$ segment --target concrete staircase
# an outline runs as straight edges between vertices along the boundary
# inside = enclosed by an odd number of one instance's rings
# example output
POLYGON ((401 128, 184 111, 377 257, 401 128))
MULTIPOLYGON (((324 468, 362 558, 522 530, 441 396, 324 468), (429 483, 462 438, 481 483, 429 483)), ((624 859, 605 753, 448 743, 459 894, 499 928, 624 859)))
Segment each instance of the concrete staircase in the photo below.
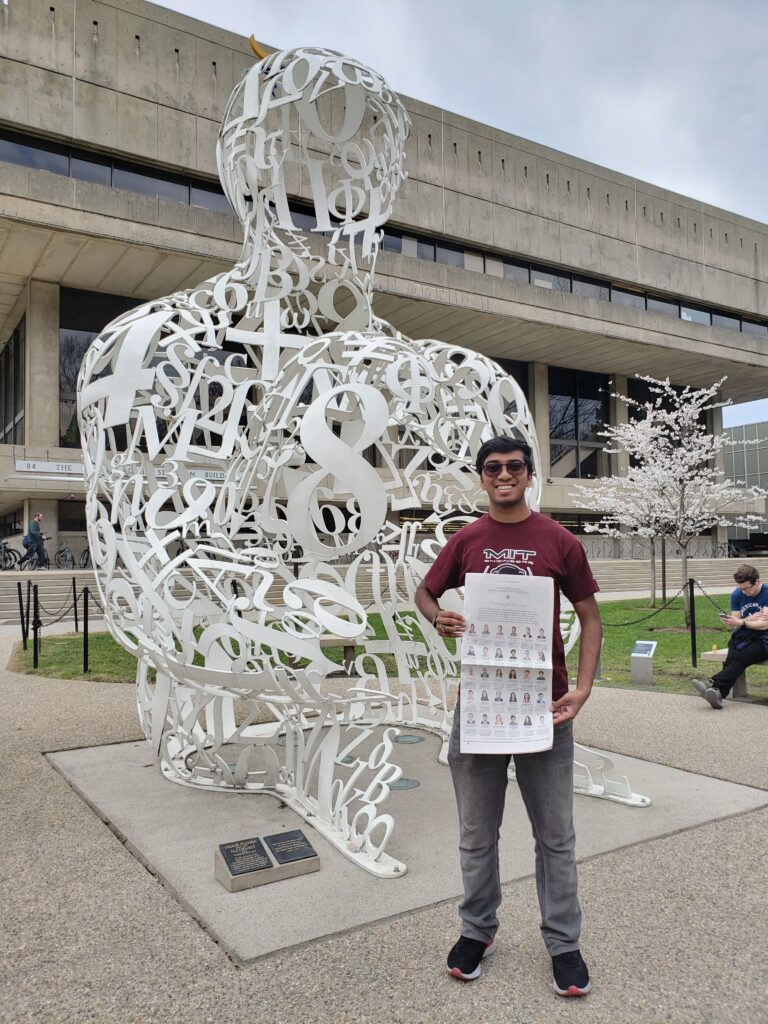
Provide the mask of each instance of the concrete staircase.
MULTIPOLYGON (((93 570, 70 571, 53 569, 32 572, 12 571, 0 572, 0 623, 15 623, 19 621, 17 583, 21 582, 25 601, 28 580, 38 584, 38 593, 41 606, 41 620, 48 624, 71 603, 72 579, 75 578, 79 596, 84 586, 95 589, 93 570)), ((624 591, 647 591, 650 587, 650 563, 646 560, 597 560, 591 563, 593 571, 602 591, 617 593, 624 591)), ((689 574, 706 588, 733 586, 733 572, 744 559, 691 559, 688 564, 689 574)), ((681 561, 669 559, 667 563, 667 593, 670 598, 681 585, 681 561)), ((758 568, 763 579, 768 580, 768 557, 748 560, 758 568)), ((371 600, 370 586, 366 585, 363 576, 363 591, 360 595, 363 601, 371 600)), ((661 563, 657 561, 657 587, 660 595, 661 577, 661 563)), ((269 595, 277 600, 279 588, 273 587, 269 595)), ((91 608, 91 617, 99 616, 95 603, 91 608)))

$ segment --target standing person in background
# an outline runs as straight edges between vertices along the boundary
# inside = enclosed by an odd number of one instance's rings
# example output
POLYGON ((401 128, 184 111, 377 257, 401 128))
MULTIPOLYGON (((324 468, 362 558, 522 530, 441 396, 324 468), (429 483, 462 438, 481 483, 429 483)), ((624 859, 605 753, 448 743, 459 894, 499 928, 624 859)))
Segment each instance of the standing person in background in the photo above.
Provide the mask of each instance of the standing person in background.
POLYGON ((43 513, 37 513, 29 523, 28 527, 26 551, 19 564, 21 568, 33 555, 37 555, 37 563, 38 567, 42 567, 46 561, 46 554, 44 546, 44 537, 42 533, 42 529, 43 513))
MULTIPOLYGON (((573 818, 573 720, 589 696, 600 651, 602 628, 594 594, 598 590, 581 543, 563 527, 529 508, 525 495, 534 471, 531 448, 516 438, 498 437, 481 445, 475 465, 489 504, 489 513, 458 530, 443 548, 415 594, 416 607, 442 637, 461 638, 466 627, 463 615, 441 609, 438 600, 446 591, 463 585, 466 572, 551 577, 556 588, 553 627, 553 746, 549 750, 515 756, 516 776, 535 839, 537 893, 541 912, 541 932, 552 961, 555 991, 562 996, 584 996, 590 989, 589 972, 580 952, 581 912, 578 899, 573 818), (582 626, 576 689, 569 690, 562 637, 558 628, 560 589, 571 602, 582 626)), ((482 958, 494 950, 501 893, 498 845, 511 755, 461 753, 459 708, 457 704, 448 755, 458 807, 460 830, 460 859, 465 891, 460 908, 461 936, 448 955, 448 971, 455 977, 467 982, 480 976, 482 958)), ((532 725, 528 715, 523 725, 532 725)))

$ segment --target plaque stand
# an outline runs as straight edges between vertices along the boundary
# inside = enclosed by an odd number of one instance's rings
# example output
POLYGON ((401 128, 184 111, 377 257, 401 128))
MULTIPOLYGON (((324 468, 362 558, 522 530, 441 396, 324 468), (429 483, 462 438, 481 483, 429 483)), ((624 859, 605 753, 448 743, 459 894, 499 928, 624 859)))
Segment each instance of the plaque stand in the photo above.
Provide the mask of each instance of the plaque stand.
POLYGON ((256 837, 220 844, 215 853, 214 873, 217 880, 231 893, 319 870, 320 865, 319 856, 300 829, 262 837, 256 837))

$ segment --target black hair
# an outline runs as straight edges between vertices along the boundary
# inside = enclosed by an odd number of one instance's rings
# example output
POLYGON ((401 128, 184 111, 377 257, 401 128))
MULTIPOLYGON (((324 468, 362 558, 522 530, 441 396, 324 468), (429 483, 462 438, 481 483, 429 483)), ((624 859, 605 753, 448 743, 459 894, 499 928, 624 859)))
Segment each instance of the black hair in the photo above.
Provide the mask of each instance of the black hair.
POLYGON ((524 441, 516 438, 505 436, 499 436, 483 443, 477 454, 476 461, 477 474, 481 474, 485 462, 490 455, 500 453, 508 453, 519 450, 529 473, 535 473, 531 446, 524 441))

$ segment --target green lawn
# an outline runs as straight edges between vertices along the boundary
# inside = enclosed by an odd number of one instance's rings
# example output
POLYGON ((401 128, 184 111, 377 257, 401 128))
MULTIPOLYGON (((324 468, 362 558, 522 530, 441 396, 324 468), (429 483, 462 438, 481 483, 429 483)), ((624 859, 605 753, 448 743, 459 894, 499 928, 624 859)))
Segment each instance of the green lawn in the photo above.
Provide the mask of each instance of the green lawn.
MULTIPOLYGON (((700 662, 698 671, 691 668, 690 637, 684 625, 682 600, 678 599, 667 609, 636 625, 618 625, 649 615, 648 600, 617 601, 601 604, 605 638, 602 660, 602 686, 630 686, 630 650, 635 640, 656 640, 658 644, 654 660, 655 689, 693 694, 689 680, 697 674, 705 678, 714 671, 714 665, 700 662)), ((90 636, 90 671, 86 677, 82 672, 82 638, 78 635, 44 638, 41 649, 39 675, 68 679, 86 678, 109 682, 132 682, 135 677, 135 663, 133 657, 116 644, 107 633, 90 636)), ((698 652, 725 646, 730 631, 719 622, 716 608, 703 596, 696 599, 698 652)), ((768 701, 768 666, 749 669, 748 678, 751 696, 768 701)), ((32 655, 31 648, 25 653, 18 644, 9 667, 14 671, 32 673, 32 655)), ((326 648, 325 652, 331 660, 341 665, 343 655, 342 648, 326 648)), ((567 660, 571 674, 575 673, 578 655, 578 646, 567 660)), ((378 636, 384 637, 379 616, 372 616, 371 620, 378 636)), ((724 594, 715 599, 721 607, 727 608, 729 598, 724 594)), ((394 658, 385 657, 388 671, 394 673, 394 658)))

